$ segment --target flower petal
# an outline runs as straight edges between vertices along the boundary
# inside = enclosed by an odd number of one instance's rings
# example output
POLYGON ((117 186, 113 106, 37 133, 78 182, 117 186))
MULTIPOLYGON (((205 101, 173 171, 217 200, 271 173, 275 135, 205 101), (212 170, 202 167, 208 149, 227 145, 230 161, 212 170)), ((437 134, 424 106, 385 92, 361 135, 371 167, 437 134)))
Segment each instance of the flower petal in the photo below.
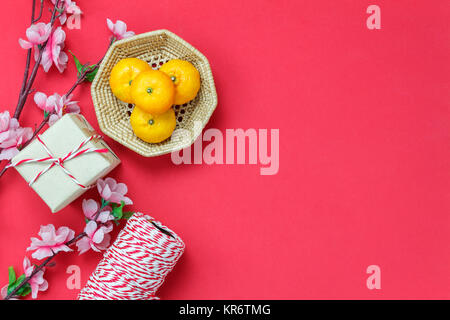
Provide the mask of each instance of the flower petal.
POLYGON ((89 221, 84 230, 90 239, 92 237, 97 229, 97 223, 94 221, 89 221))
POLYGON ((114 24, 108 17, 107 19, 107 25, 110 31, 114 33, 114 24))
POLYGON ((117 183, 116 180, 110 177, 108 177, 105 179, 105 183, 110 187, 111 191, 115 191, 117 183))
POLYGON ((23 261, 23 269, 24 271, 30 267, 31 265, 30 261, 28 257, 25 257, 23 261))
POLYGON ((50 48, 47 46, 44 51, 42 55, 41 64, 45 72, 48 72, 53 63, 53 61, 50 48))
POLYGON ((110 211, 104 211, 100 213, 97 220, 102 223, 106 223, 107 221, 114 220, 114 217, 111 215, 110 211))
POLYGON ((39 291, 46 291, 48 288, 48 281, 44 279, 44 281, 39 287, 39 291))
POLYGON ((127 32, 122 35, 122 39, 128 38, 134 36, 135 34, 135 32, 131 31, 129 31, 127 32))
POLYGON ((37 249, 32 255, 32 257, 38 260, 41 260, 47 257, 48 257, 52 256, 54 252, 49 248, 45 247, 44 247, 37 249))
POLYGON ((41 92, 37 92, 34 96, 34 100, 37 106, 41 109, 45 111, 49 111, 50 110, 46 110, 47 95, 41 92))
POLYGON ((114 28, 114 33, 118 36, 122 37, 125 33, 127 29, 127 25, 122 21, 121 20, 117 20, 115 25, 114 28))
POLYGON ((28 28, 27 27, 26 33, 28 40, 33 44, 40 44, 40 34, 38 30, 39 27, 37 25, 33 25, 28 28))
POLYGON ((80 255, 86 252, 90 249, 90 240, 88 237, 84 237, 82 238, 76 242, 76 245, 78 249, 80 255))
POLYGON ((58 229, 56 232, 55 242, 58 244, 63 244, 68 241, 72 239, 74 234, 74 231, 69 228, 65 226, 63 226, 59 228, 58 229))
POLYGON ((39 286, 38 285, 34 283, 30 283, 31 291, 33 300, 37 298, 37 294, 39 290, 39 286))
POLYGON ((122 198, 122 201, 124 201, 125 205, 132 205, 133 203, 133 201, 129 198, 125 196, 122 198))
POLYGON ((82 203, 82 209, 86 218, 91 219, 92 219, 97 212, 99 208, 99 204, 94 200, 92 199, 86 200, 85 198, 82 203))
POLYGON ((103 239, 102 242, 96 245, 98 249, 102 250, 106 250, 110 243, 111 236, 109 235, 111 234, 105 234, 103 239))
POLYGON ((30 49, 34 46, 33 45, 31 42, 24 40, 20 38, 19 41, 19 45, 24 49, 30 49))
POLYGON ((40 230, 38 234, 39 234, 44 242, 48 242, 54 240, 54 239, 56 236, 55 228, 53 224, 48 224, 48 225, 40 227, 40 230))
POLYGON ((104 231, 103 228, 99 228, 101 229, 98 229, 95 233, 92 238, 92 241, 95 243, 101 243, 103 240, 105 233, 104 235, 104 231))
POLYGON ((10 160, 14 157, 19 153, 19 150, 16 148, 9 148, 1 150, 0 155, 0 160, 10 160))
POLYGON ((110 200, 110 199, 112 195, 112 193, 110 187, 107 185, 106 184, 102 191, 101 197, 105 200, 110 200))
POLYGON ((104 180, 100 179, 98 179, 97 182, 97 188, 100 195, 102 194, 102 191, 105 186, 105 184, 104 180))
POLYGON ((60 119, 60 116, 56 114, 52 114, 49 119, 48 122, 49 126, 51 126, 60 119))
POLYGON ((108 199, 110 202, 118 204, 121 204, 122 199, 123 201, 123 197, 120 193, 114 192, 112 192, 108 199))
POLYGON ((123 183, 117 183, 115 190, 117 192, 123 195, 127 194, 128 190, 127 185, 123 183))

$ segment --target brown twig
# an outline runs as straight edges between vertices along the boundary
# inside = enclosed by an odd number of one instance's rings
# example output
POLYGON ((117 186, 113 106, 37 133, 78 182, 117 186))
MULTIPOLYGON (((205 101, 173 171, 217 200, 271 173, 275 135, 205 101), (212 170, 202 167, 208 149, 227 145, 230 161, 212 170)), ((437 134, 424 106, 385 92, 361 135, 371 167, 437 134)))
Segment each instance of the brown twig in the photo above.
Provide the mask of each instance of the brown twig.
MULTIPOLYGON (((33 17, 32 24, 33 24, 40 20, 42 16, 44 4, 44 0, 40 0, 40 9, 38 17, 35 20, 33 17)), ((34 7, 34 0, 33 2, 33 9, 34 7)))
POLYGON ((77 86, 81 84, 81 83, 85 81, 87 75, 91 72, 93 71, 89 70, 85 70, 81 75, 77 77, 77 81, 74 84, 65 95, 67 97, 75 90, 77 86))
MULTIPOLYGON (((26 63, 23 80, 20 91, 19 96, 19 100, 20 98, 20 97, 23 93, 28 77, 30 64, 31 60, 32 48, 31 48, 27 50, 27 54, 26 63)), ((31 22, 31 26, 35 21, 35 0, 33 0, 32 7, 31 22)), ((40 16, 42 13, 42 9, 43 3, 41 0, 41 9, 40 16)))
MULTIPOLYGON (((27 63, 25 74, 24 80, 22 84, 22 88, 14 114, 13 118, 19 119, 22 112, 24 106, 27 100, 31 87, 33 84, 40 64, 42 59, 42 56, 48 42, 47 40, 40 46, 38 50, 39 50, 38 57, 32 70, 30 77, 26 78, 28 74, 29 64, 27 63)), ((56 0, 52 13, 50 24, 52 28, 56 19, 56 13, 59 9, 60 0, 56 0)), ((33 0, 32 21, 34 20, 35 4, 35 0, 33 0)), ((31 49, 29 49, 29 54, 31 59, 31 49)), ((28 54, 27 56, 27 62, 28 62, 28 54)))
POLYGON ((42 129, 48 121, 49 117, 53 114, 51 113, 47 114, 46 114, 43 119, 39 126, 37 127, 33 133, 32 137, 22 146, 22 149, 26 147, 36 136, 42 129))

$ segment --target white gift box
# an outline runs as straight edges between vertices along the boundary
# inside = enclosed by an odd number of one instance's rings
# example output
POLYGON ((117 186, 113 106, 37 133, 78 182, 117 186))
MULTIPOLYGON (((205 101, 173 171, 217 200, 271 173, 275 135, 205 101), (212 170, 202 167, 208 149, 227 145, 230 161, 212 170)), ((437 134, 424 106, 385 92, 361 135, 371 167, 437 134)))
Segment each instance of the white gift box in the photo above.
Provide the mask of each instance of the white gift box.
POLYGON ((12 159, 12 165, 50 208, 52 212, 57 212, 65 207, 84 193, 100 178, 104 177, 119 164, 120 160, 86 120, 83 116, 76 114, 66 114, 12 159))

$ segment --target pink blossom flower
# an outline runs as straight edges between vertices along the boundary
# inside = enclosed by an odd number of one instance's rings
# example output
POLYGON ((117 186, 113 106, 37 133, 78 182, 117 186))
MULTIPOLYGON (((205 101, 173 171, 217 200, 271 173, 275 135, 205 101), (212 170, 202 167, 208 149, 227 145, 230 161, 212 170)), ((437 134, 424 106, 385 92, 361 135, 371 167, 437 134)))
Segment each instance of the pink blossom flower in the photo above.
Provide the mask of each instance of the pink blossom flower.
POLYGON ((112 224, 105 226, 101 226, 99 227, 95 221, 90 221, 86 226, 84 230, 86 236, 78 240, 76 244, 78 248, 79 254, 82 254, 91 249, 99 253, 102 250, 106 250, 110 243, 111 236, 110 236, 109 232, 111 232, 113 228, 112 224))
POLYGON ((49 126, 51 126, 65 114, 70 113, 80 113, 80 108, 77 101, 71 101, 73 95, 69 95, 67 98, 65 95, 61 97, 59 94, 55 93, 55 94, 47 98, 46 102, 46 106, 50 106, 53 105, 54 107, 50 116, 49 121, 49 126))
POLYGON ((19 124, 16 118, 11 118, 10 115, 9 111, 4 111, 6 112, 0 113, 0 143, 1 143, 7 139, 9 135, 9 131, 12 130, 19 128, 19 124))
POLYGON ((41 92, 37 92, 34 96, 34 100, 35 102, 38 107, 39 108, 48 113, 50 113, 54 111, 55 109, 55 104, 50 102, 52 102, 52 100, 49 101, 49 97, 47 97, 47 95, 41 92))
POLYGON ((11 118, 9 113, 10 112, 6 111, 0 114, 0 160, 9 160, 15 156, 19 152, 19 148, 32 137, 33 133, 31 128, 21 128, 17 120, 13 118, 11 118))
POLYGON ((127 31, 127 24, 120 20, 117 20, 115 24, 109 19, 107 19, 107 23, 109 30, 113 33, 113 37, 117 39, 118 40, 124 39, 135 35, 136 34, 132 31, 127 31))
MULTIPOLYGON (((5 299, 8 294, 8 286, 10 285, 6 285, 3 287, 2 288, 0 292, 0 295, 2 299, 5 299)), ((19 296, 14 296, 9 299, 10 300, 19 300, 18 297, 19 296)))
MULTIPOLYGON (((82 205, 83 212, 85 216, 88 220, 94 220, 94 219, 100 208, 98 203, 94 200, 90 199, 88 200, 84 199, 82 205)), ((106 223, 109 221, 114 220, 114 215, 113 217, 111 213, 112 209, 109 206, 105 206, 107 207, 102 208, 96 220, 102 223, 106 223)))
MULTIPOLYGON (((60 26, 49 36, 47 44, 42 55, 41 65, 43 66, 45 72, 47 72, 54 63, 61 74, 66 67, 68 61, 68 57, 66 53, 62 51, 65 45, 64 43, 66 35, 60 26)), ((36 60, 36 53, 35 58, 36 60)))
POLYGON ((46 226, 41 226, 39 236, 41 236, 42 240, 40 240, 37 238, 31 238, 31 245, 27 249, 27 251, 36 250, 32 255, 33 258, 40 260, 47 257, 51 256, 56 253, 62 251, 67 252, 72 251, 65 243, 70 240, 74 238, 75 232, 67 227, 61 227, 55 231, 54 225, 50 224, 46 226))
POLYGON ((50 24, 46 24, 41 22, 41 23, 34 24, 29 27, 26 31, 26 35, 28 39, 28 41, 20 38, 19 41, 20 46, 24 49, 30 49, 38 45, 40 45, 44 43, 49 38, 51 31, 51 26, 50 24))
POLYGON ((96 213, 98 212, 99 206, 98 202, 97 202, 94 200, 90 199, 88 200, 84 199, 82 203, 82 209, 84 214, 87 219, 91 220, 94 218, 96 213))
MULTIPOLYGON (((43 268, 37 272, 28 282, 29 286, 30 285, 32 297, 33 299, 37 298, 37 293, 40 291, 46 291, 48 288, 48 283, 43 277, 46 268, 43 268)), ((31 264, 29 259, 25 256, 23 263, 23 269, 25 277, 29 277, 34 272, 35 266, 31 264)), ((0 294, 2 299, 6 298, 8 294, 8 286, 10 285, 5 285, 1 290, 0 294)), ((18 300, 19 296, 16 295, 10 298, 10 300, 18 300)))
MULTIPOLYGON (((64 10, 60 17, 60 21, 61 25, 64 25, 67 20, 67 15, 70 14, 81 15, 82 13, 81 9, 77 6, 75 1, 67 0, 61 0, 59 6, 61 9, 61 2, 62 4, 62 9, 64 10)), ((51 0, 53 4, 54 6, 56 1, 56 0, 51 0)))
POLYGON ((101 197, 106 201, 119 204, 123 201, 125 205, 129 205, 133 204, 132 200, 125 196, 128 191, 126 184, 122 183, 117 183, 115 179, 109 177, 104 180, 100 179, 97 181, 97 185, 98 191, 101 197))
MULTIPOLYGON (((35 274, 28 282, 31 288, 32 299, 33 298, 34 300, 37 296, 38 291, 46 291, 48 287, 48 283, 43 277, 45 270, 45 268, 43 268, 35 274)), ((25 276, 28 277, 31 275, 34 270, 35 266, 30 264, 30 260, 26 257, 25 256, 23 263, 23 267, 25 276)))
POLYGON ((66 113, 79 113, 80 109, 77 101, 71 101, 72 95, 68 97, 64 96, 61 97, 60 95, 56 93, 51 96, 47 97, 47 95, 41 92, 37 92, 34 96, 34 100, 37 106, 44 111, 52 114, 49 119, 49 125, 52 125, 58 120, 66 113))
POLYGON ((32 138, 33 132, 31 128, 18 128, 14 130, 10 130, 7 139, 0 144, 0 160, 9 160, 19 153, 19 149, 26 142, 32 138))

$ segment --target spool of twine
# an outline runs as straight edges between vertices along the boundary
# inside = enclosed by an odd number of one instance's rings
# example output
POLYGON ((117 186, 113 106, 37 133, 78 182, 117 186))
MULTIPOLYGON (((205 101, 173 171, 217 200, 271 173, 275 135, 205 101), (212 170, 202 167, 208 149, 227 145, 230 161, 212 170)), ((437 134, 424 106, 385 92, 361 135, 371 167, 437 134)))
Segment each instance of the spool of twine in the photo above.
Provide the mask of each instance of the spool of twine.
POLYGON ((163 283, 166 276, 172 270, 183 253, 185 246, 183 242, 174 232, 150 217, 141 213, 135 213, 127 222, 126 226, 121 231, 113 244, 107 251, 95 270, 91 275, 86 285, 80 292, 78 298, 80 300, 148 300, 157 299, 156 292, 163 283))

